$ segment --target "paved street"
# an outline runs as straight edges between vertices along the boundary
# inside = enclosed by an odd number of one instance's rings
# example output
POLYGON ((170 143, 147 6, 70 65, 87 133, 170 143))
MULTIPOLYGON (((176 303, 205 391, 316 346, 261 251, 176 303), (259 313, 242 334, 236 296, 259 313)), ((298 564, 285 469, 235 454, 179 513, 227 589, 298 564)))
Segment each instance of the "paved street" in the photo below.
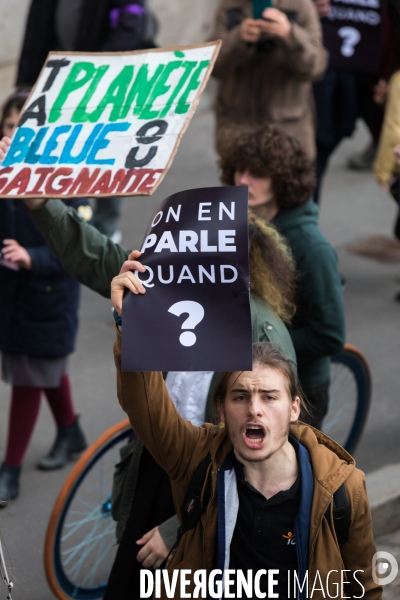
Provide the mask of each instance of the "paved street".
MULTIPOLYGON (((343 144, 334 158, 322 195, 321 228, 338 250, 341 272, 348 278, 345 293, 347 320, 347 340, 363 349, 371 365, 374 384, 373 403, 366 431, 356 455, 358 465, 367 472, 389 463, 400 461, 399 426, 399 351, 400 305, 392 300, 400 285, 396 281, 400 265, 388 266, 350 255, 342 246, 372 234, 390 234, 395 211, 394 203, 375 185, 371 174, 349 172, 345 167, 346 158, 353 150, 362 148, 367 138, 361 128, 356 138, 343 144)), ((35 470, 35 465, 51 444, 55 429, 44 401, 40 417, 24 466, 21 496, 13 505, 0 513, 0 525, 15 583, 14 600, 49 600, 53 597, 47 587, 42 567, 43 543, 48 516, 67 471, 46 474, 35 470)), ((91 442, 108 427, 124 417, 116 399, 112 346, 114 335, 111 319, 110 302, 85 289, 82 294, 81 321, 77 350, 71 359, 71 373, 76 404, 88 437, 91 442)), ((152 198, 125 200, 121 226, 124 246, 131 248, 139 247, 146 226, 155 205, 168 195, 184 189, 218 185, 218 176, 212 144, 213 117, 208 110, 203 110, 196 115, 187 132, 171 169, 158 191, 152 198)), ((0 383, 0 454, 4 452, 9 389, 0 383)), ((0 586, 0 600, 4 591, 0 586)))
MULTIPOLYGON (((395 533, 384 536, 376 540, 377 546, 377 550, 382 551, 389 552, 397 561, 400 565, 400 529, 395 533)), ((397 600, 400 596, 400 579, 399 574, 392 583, 385 585, 384 589, 383 600, 397 600)))

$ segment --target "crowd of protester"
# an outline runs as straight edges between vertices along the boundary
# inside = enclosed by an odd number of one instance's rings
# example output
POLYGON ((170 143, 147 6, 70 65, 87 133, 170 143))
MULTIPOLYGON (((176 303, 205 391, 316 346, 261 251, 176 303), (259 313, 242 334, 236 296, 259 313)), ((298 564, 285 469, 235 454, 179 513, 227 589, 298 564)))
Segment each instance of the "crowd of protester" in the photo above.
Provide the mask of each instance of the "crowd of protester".
MULTIPOLYGON (((158 394, 145 392, 137 376, 120 373, 120 333, 115 351, 119 382, 125 382, 119 399, 139 437, 132 444, 131 471, 136 473, 135 485, 122 496, 123 507, 115 512, 119 547, 104 599, 138 597, 140 568, 159 566, 175 543, 179 526, 176 498, 182 498, 195 466, 206 457, 213 435, 217 441, 211 457, 212 470, 236 475, 239 519, 231 536, 230 568, 250 567, 243 555, 250 544, 245 529, 253 527, 253 516, 267 497, 267 508, 293 530, 297 516, 307 545, 315 519, 321 519, 322 492, 310 483, 314 476, 333 498, 332 473, 345 488, 352 516, 349 545, 344 549, 334 545, 332 530, 328 524, 315 539, 317 549, 314 568, 333 556, 331 569, 342 562, 352 571, 359 564, 365 566, 364 586, 369 600, 381 598, 379 587, 373 585, 369 563, 374 548, 371 524, 362 479, 351 457, 321 433, 329 404, 330 357, 340 352, 345 342, 345 322, 342 284, 335 251, 318 226, 321 184, 330 156, 343 138, 353 133, 357 119, 362 118, 371 134, 371 147, 350 159, 350 168, 372 168, 380 185, 400 204, 400 74, 397 49, 400 42, 400 9, 396 0, 384 0, 381 58, 374 74, 341 69, 331 64, 320 23, 329 16, 330 0, 284 0, 263 11, 261 19, 253 17, 251 0, 220 0, 210 39, 222 39, 222 46, 212 74, 217 81, 215 139, 222 185, 249 187, 250 296, 254 353, 254 371, 262 382, 272 370, 279 386, 288 388, 289 413, 278 415, 275 427, 286 425, 281 445, 275 449, 275 468, 282 471, 280 477, 249 465, 249 453, 233 435, 235 420, 229 399, 230 375, 211 372, 166 373, 145 375, 158 394), (153 403, 169 413, 170 425, 146 421, 144 405, 153 403), (230 442, 235 454, 228 467, 221 458, 230 442), (175 467, 179 445, 191 459, 175 467), (165 441, 165 456, 161 455, 153 439, 165 441), (286 498, 293 500, 293 512, 282 510, 286 498), (362 539, 356 540, 358 528, 364 527, 362 539), (302 405, 302 419, 308 425, 297 425, 302 405), (228 434, 218 423, 229 422, 228 434), (288 493, 282 498, 269 506, 269 500, 288 493), (173 402, 166 402, 165 385, 173 402), (189 396, 196 413, 189 411, 189 396), (202 429, 204 421, 215 424, 202 429), (246 504, 247 518, 240 510, 246 504)), ((0 507, 18 496, 21 467, 38 414, 42 391, 46 396, 57 427, 55 443, 37 467, 44 470, 58 469, 87 446, 75 411, 68 371, 68 356, 73 352, 78 325, 79 283, 112 300, 118 317, 125 288, 142 294, 145 290, 132 271, 143 271, 139 252, 123 249, 118 232, 121 198, 97 198, 92 221, 89 200, 4 199, 0 201, 0 341, 2 380, 11 385, 8 438, 0 475, 0 507)), ((153 48, 158 24, 144 1, 114 0, 110 19, 110 1, 100 0, 32 0, 18 69, 17 90, 7 101, 2 110, 0 154, 4 157, 21 110, 50 50, 79 51, 118 51, 153 48)), ((202 553, 201 545, 215 546, 216 531, 200 531, 200 523, 195 527, 188 553, 195 568, 208 568, 212 559, 202 553)), ((275 564, 270 551, 257 540, 254 565, 275 564)), ((172 559, 173 566, 183 560, 181 545, 172 559)), ((242 374, 244 389, 256 381, 242 374)), ((216 502, 211 503, 212 524, 215 530, 216 502)), ((395 223, 395 236, 400 240, 400 215, 395 223)), ((290 558, 299 567, 299 555, 290 558)))

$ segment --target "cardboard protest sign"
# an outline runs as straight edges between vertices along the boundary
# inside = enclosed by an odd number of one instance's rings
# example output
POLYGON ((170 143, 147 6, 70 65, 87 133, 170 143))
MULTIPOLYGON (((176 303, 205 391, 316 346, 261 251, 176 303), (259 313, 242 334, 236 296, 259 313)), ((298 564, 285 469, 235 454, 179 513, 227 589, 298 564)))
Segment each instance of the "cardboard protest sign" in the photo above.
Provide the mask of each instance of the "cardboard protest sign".
POLYGON ((122 351, 122 370, 127 371, 223 371, 252 369, 252 333, 249 294, 248 229, 247 221, 248 207, 248 187, 219 187, 184 191, 171 196, 160 205, 145 235, 140 260, 148 269, 143 273, 136 272, 146 289, 145 295, 126 294, 123 304, 122 351))
POLYGON ((328 17, 322 20, 324 44, 330 53, 330 63, 333 67, 347 69, 353 71, 359 71, 373 74, 377 73, 380 63, 383 41, 382 14, 382 0, 331 0, 331 11, 328 17))
POLYGON ((10 148, 0 168, 0 197, 70 197, 150 195, 156 189, 171 164, 181 138, 189 123, 210 75, 220 47, 220 41, 207 44, 169 49, 160 49, 122 53, 50 53, 37 82, 25 105, 10 148))

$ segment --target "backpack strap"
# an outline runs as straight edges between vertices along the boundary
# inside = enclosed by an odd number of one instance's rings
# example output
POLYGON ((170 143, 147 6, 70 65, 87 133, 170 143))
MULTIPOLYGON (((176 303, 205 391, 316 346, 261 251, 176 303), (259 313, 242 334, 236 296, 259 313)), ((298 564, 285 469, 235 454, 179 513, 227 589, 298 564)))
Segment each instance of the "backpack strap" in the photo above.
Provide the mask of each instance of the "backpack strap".
POLYGON ((211 478, 208 479, 203 501, 201 503, 201 495, 206 478, 208 469, 211 462, 211 456, 209 452, 207 455, 199 465, 193 475, 185 495, 185 498, 181 507, 181 512, 182 524, 180 528, 182 530, 181 535, 190 529, 194 528, 208 504, 211 494, 211 478))
MULTIPOLYGON (((340 547, 347 542, 349 538, 350 522, 350 509, 344 485, 343 483, 333 495, 333 524, 340 547)), ((331 521, 330 516, 330 507, 328 507, 325 514, 329 523, 331 521)))
POLYGON ((178 547, 180 540, 184 533, 194 528, 200 519, 208 504, 211 496, 211 477, 208 478, 205 491, 203 498, 203 502, 201 502, 201 496, 211 459, 209 452, 200 464, 199 464, 194 473, 187 489, 184 500, 181 507, 181 525, 178 530, 177 539, 174 545, 171 549, 168 555, 159 568, 164 569, 171 553, 178 547))

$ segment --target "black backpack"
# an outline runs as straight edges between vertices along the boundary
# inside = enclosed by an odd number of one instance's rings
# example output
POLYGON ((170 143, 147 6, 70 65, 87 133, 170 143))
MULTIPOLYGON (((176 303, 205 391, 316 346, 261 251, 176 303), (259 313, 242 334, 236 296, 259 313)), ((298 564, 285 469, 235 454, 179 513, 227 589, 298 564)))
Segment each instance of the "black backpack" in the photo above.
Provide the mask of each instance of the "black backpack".
MULTIPOLYGON (((161 564, 160 569, 164 569, 170 555, 178 546, 182 535, 195 527, 203 513, 206 509, 211 496, 211 479, 209 476, 204 495, 203 502, 201 502, 201 495, 204 484, 211 461, 211 456, 209 452, 199 465, 193 475, 186 492, 184 500, 181 507, 181 524, 178 530, 177 539, 166 559, 161 564)), ((333 495, 334 508, 333 509, 333 524, 339 545, 340 547, 347 542, 349 537, 350 521, 350 510, 344 485, 343 483, 333 495)), ((330 506, 328 506, 325 516, 332 529, 332 525, 330 515, 330 506)))
MULTIPOLYGON (((333 511, 333 524, 339 545, 340 547, 347 542, 349 538, 350 522, 350 509, 345 489, 344 482, 333 495, 333 500, 334 504, 333 511)), ((332 525, 330 515, 330 506, 328 506, 325 515, 332 530, 332 525)))

